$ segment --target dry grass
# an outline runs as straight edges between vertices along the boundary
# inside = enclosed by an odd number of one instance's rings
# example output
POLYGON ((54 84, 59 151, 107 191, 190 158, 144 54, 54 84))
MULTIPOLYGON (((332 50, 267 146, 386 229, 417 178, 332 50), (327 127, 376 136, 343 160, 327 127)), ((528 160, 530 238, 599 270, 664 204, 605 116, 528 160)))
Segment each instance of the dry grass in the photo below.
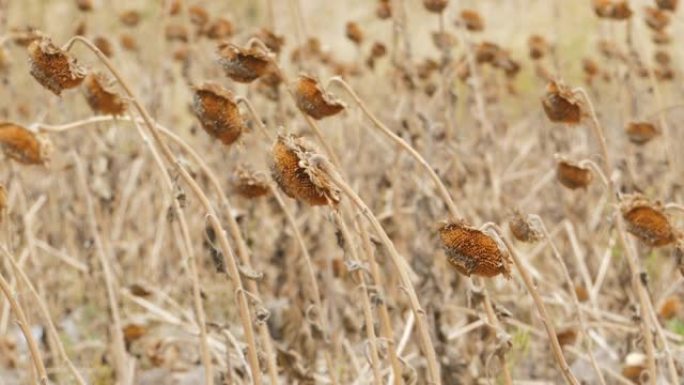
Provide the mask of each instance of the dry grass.
POLYGON ((684 379, 684 167, 680 70, 682 21, 677 1, 630 0, 546 1, 351 0, 342 2, 166 0, 162 1, 0 0, 0 158, 0 384, 393 384, 681 384, 684 379))

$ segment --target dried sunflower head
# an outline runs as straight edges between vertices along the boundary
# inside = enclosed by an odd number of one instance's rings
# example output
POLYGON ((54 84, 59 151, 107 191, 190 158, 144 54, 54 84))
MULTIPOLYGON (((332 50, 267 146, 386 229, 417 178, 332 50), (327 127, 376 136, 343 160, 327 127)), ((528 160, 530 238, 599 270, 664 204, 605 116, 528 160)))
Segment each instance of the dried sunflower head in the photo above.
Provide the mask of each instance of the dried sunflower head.
POLYGON ((231 179, 232 185, 232 190, 243 197, 251 199, 263 196, 270 192, 267 179, 264 175, 256 173, 249 169, 241 166, 236 169, 231 179))
POLYGON ((582 113, 582 109, 579 101, 575 96, 570 88, 558 81, 552 81, 547 86, 546 93, 542 101, 543 108, 547 116, 552 122, 561 123, 576 124, 580 122, 582 113))
POLYGON ((485 41, 481 43, 474 47, 475 57, 476 62, 480 64, 487 63, 493 63, 497 56, 500 50, 500 48, 497 44, 485 41))
POLYGON ((678 0, 656 0, 655 2, 659 9, 666 11, 672 11, 672 12, 676 11, 676 9, 678 5, 678 0))
POLYGON ((302 74, 294 81, 293 88, 297 107, 313 118, 319 120, 337 114, 345 108, 344 104, 333 97, 322 89, 319 82, 315 78, 302 74))
POLYGON ((228 18, 221 17, 211 22, 208 27, 206 33, 207 37, 211 39, 218 40, 224 39, 228 38, 233 35, 234 31, 234 27, 232 22, 228 18))
POLYGON ((547 42, 545 38, 540 35, 535 35, 530 36, 528 40, 529 51, 529 55, 533 60, 537 60, 542 58, 547 55, 550 50, 549 44, 547 42))
POLYGON ((349 21, 346 25, 346 31, 345 29, 346 36, 349 40, 358 45, 360 45, 363 41, 364 36, 362 31, 358 23, 349 21))
POLYGON ((649 27, 655 31, 661 31, 665 29, 669 25, 670 21, 670 17, 668 13, 660 9, 653 7, 645 7, 644 20, 648 27, 649 27))
POLYGON ((219 63, 223 68, 226 75, 235 81, 244 83, 248 83, 253 81, 266 73, 270 63, 267 54, 256 48, 241 48, 233 44, 227 43, 221 43, 218 47, 219 63))
POLYGON ((426 9, 431 12, 436 13, 440 13, 444 11, 448 4, 448 0, 423 0, 423 4, 426 9))
POLYGON ((58 47, 53 44, 49 38, 43 37, 32 42, 28 48, 30 68, 31 75, 42 85, 57 95, 60 95, 62 90, 76 87, 81 84, 86 75, 85 69, 78 65, 76 59, 58 47))
POLYGON ((467 276, 473 274, 486 277, 493 277, 500 274, 510 278, 510 258, 502 245, 496 240, 482 231, 460 222, 443 225, 439 230, 441 241, 449 262, 459 272, 467 276))
POLYGON ((557 164, 556 175, 558 181, 564 186, 571 189, 585 188, 593 181, 593 174, 590 168, 581 166, 566 159, 560 158, 557 164))
POLYGON ((542 237, 542 233, 536 224, 531 219, 529 216, 523 216, 518 210, 514 210, 513 214, 509 221, 509 228, 514 237, 521 242, 532 243, 539 241, 542 237))
POLYGON ((237 140, 245 129, 245 125, 232 93, 217 83, 208 82, 194 88, 193 109, 203 128, 210 135, 218 139, 226 145, 230 145, 237 140))
POLYGON ((593 7, 595 12, 598 17, 609 19, 618 20, 625 20, 632 16, 632 11, 629 6, 628 2, 625 0, 593 0, 593 7))
POLYGON ((469 31, 476 32, 484 30, 484 22, 481 16, 477 11, 470 9, 465 9, 461 11, 459 21, 463 23, 464 27, 469 31))
POLYGON ((638 145, 643 145, 647 143, 660 134, 660 133, 654 124, 649 122, 643 121, 634 121, 628 123, 625 129, 625 131, 630 141, 631 142, 638 145))
POLYGON ((340 200, 339 190, 332 184, 324 171, 320 169, 316 158, 320 156, 318 151, 307 141, 303 138, 296 138, 290 135, 279 135, 277 140, 272 150, 272 162, 271 169, 274 179, 285 194, 292 198, 299 200, 311 205, 336 205, 340 200))
POLYGON ((84 79, 83 87, 86 99, 89 105, 95 113, 115 115, 121 115, 126 110, 127 104, 113 89, 113 84, 104 74, 98 73, 91 73, 84 79))
POLYGON ((29 165, 42 165, 48 162, 52 148, 52 144, 47 137, 30 131, 23 127, 13 123, 3 121, 0 125, 0 145, 6 156, 18 162, 29 165))
POLYGON ((620 207, 622 216, 626 223, 627 230, 645 244, 652 247, 657 247, 669 245, 677 241, 678 233, 671 223, 669 218, 658 201, 654 204, 640 194, 633 194, 623 197, 620 207))

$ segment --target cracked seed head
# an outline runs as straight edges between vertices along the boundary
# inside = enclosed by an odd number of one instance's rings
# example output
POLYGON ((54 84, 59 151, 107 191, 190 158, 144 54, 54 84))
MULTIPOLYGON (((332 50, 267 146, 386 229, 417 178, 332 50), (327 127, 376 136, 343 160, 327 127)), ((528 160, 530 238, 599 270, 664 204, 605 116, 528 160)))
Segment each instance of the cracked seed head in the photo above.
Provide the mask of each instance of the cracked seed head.
POLYGON ((560 82, 556 81, 552 81, 547 86, 546 93, 542 101, 543 108, 548 118, 553 122, 560 123, 575 124, 579 123, 581 119, 582 111, 579 101, 573 94, 571 89, 560 82))
POLYGON ((622 216, 626 222, 627 230, 645 244, 652 247, 657 247, 669 245, 677 241, 678 233, 674 228, 659 202, 654 204, 641 195, 636 194, 624 196, 620 205, 622 216))
POLYGON ((445 224, 439 230, 441 241, 449 262, 457 271, 467 276, 473 274, 485 277, 493 277, 501 274, 508 278, 510 277, 510 260, 502 245, 493 238, 485 233, 462 222, 445 224))
POLYGON ((124 114, 128 104, 121 98, 119 94, 114 91, 112 82, 102 73, 90 73, 85 79, 83 85, 85 97, 88 104, 95 113, 115 116, 124 114))
POLYGON ((230 145, 237 140, 245 129, 245 125, 232 93, 217 83, 208 82, 194 88, 193 106, 193 110, 200 122, 204 130, 211 136, 218 139, 226 145, 230 145))
POLYGON ((24 164, 29 165, 42 165, 47 163, 52 149, 52 144, 46 136, 34 133, 23 127, 13 123, 8 122, 0 123, 0 146, 7 157, 24 164))
POLYGON ((303 138, 296 138, 290 135, 279 135, 277 140, 272 150, 272 162, 271 169, 274 179, 285 194, 294 199, 302 201, 310 205, 331 205, 336 206, 340 199, 340 192, 329 180, 326 173, 321 169, 317 159, 321 157, 316 149, 307 141, 303 138))
POLYGON ((655 125, 649 122, 641 121, 636 121, 634 122, 629 122, 626 127, 625 131, 630 141, 631 142, 637 145, 643 145, 647 143, 653 139, 661 133, 658 130, 655 125))
POLYGON ((593 180, 593 174, 590 168, 581 166, 566 159, 560 159, 557 164, 556 175, 558 181, 564 186, 570 189, 586 188, 593 180))
POLYGON ((293 89, 295 96, 297 107, 313 118, 319 120, 336 114, 343 110, 345 106, 342 102, 333 97, 322 89, 319 82, 315 78, 302 74, 295 81, 293 85, 293 89))
POLYGON ((60 95, 62 90, 76 87, 81 84, 87 73, 84 68, 77 63, 76 59, 53 44, 49 38, 43 37, 32 42, 28 48, 30 68, 30 74, 42 85, 57 95, 60 95))
POLYGON ((245 83, 250 83, 266 73, 270 63, 266 54, 255 48, 241 48, 233 44, 227 43, 221 43, 218 47, 219 63, 223 68, 226 75, 235 81, 245 83))

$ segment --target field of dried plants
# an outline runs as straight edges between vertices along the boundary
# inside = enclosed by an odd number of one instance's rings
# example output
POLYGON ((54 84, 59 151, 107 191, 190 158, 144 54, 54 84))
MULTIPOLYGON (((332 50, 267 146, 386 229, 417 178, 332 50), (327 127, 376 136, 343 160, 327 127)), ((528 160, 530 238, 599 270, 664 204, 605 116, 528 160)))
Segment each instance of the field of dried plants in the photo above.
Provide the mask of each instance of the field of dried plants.
POLYGON ((35 384, 319 384, 323 385, 480 384, 684 384, 684 180, 682 74, 684 20, 676 0, 349 0, 332 2, 308 0, 125 0, 0 0, 0 355, 0 385, 35 384))

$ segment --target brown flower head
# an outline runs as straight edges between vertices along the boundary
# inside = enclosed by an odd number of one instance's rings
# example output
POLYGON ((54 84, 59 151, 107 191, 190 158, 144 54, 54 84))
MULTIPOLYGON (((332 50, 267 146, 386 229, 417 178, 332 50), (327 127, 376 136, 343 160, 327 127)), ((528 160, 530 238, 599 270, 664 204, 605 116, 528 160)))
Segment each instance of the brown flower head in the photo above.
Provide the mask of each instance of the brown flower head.
POLYGON ((111 43, 107 38, 102 36, 98 36, 93 39, 93 43, 104 55, 108 57, 112 57, 114 52, 111 43))
POLYGON ((227 43, 221 43, 218 47, 219 63, 223 68, 226 75, 235 81, 245 83, 251 82, 266 73, 270 63, 267 54, 256 48, 241 48, 233 44, 227 43))
POLYGON ((660 134, 660 133, 653 123, 642 121, 634 121, 627 124, 625 131, 630 141, 631 142, 638 145, 642 145, 647 143, 660 134))
POLYGON ((659 9, 666 11, 676 11, 676 9, 678 5, 678 0, 656 0, 655 2, 659 9))
POLYGON ((261 28, 255 35, 255 37, 262 41, 268 49, 276 54, 280 52, 285 43, 285 38, 281 35, 275 33, 269 29, 265 28, 261 28))
POLYGON ((121 23, 128 27, 134 27, 138 25, 141 19, 140 14, 137 10, 126 10, 119 15, 119 19, 121 23))
POLYGON ((339 190, 330 182, 325 172, 319 168, 317 158, 321 157, 316 149, 307 141, 303 138, 296 138, 290 135, 284 136, 280 134, 272 150, 272 164, 271 169, 274 179, 285 194, 292 198, 302 201, 310 205, 336 205, 340 200, 339 190))
POLYGON ((528 40, 529 51, 529 55, 533 60, 537 60, 542 58, 547 55, 550 50, 550 48, 545 38, 536 34, 530 36, 528 40))
POLYGON ((48 162, 52 146, 48 138, 45 136, 34 133, 23 127, 13 123, 3 121, 0 125, 0 146, 7 157, 13 159, 18 162, 29 165, 42 165, 48 162))
POLYGON ((64 51, 54 45, 49 38, 45 37, 31 43, 28 48, 30 68, 31 75, 42 85, 57 95, 60 95, 62 90, 76 87, 81 84, 86 75, 86 71, 77 63, 76 59, 64 51))
POLYGON ((590 168, 583 167, 566 159, 560 158, 557 164, 556 175, 558 181, 564 186, 570 189, 586 188, 593 180, 593 174, 590 168))
POLYGON ((333 97, 322 89, 319 82, 315 78, 302 74, 294 81, 293 88, 297 107, 313 118, 317 120, 337 114, 345 108, 344 104, 333 97))
POLYGON ((645 244, 652 247, 656 247, 668 245, 673 243, 677 240, 678 234, 670 222, 668 217, 659 203, 653 204, 644 197, 638 194, 624 196, 620 205, 622 216, 626 222, 627 230, 645 244))
POLYGON ((228 19, 224 17, 220 17, 209 24, 206 34, 208 38, 216 40, 226 39, 233 35, 234 31, 234 27, 232 22, 228 19))
POLYGON ((616 20, 625 20, 632 16, 632 12, 627 1, 625 0, 593 0, 593 5, 595 13, 598 17, 616 20))
POLYGON ((582 68, 584 73, 587 77, 592 78, 597 75, 598 75, 599 71, 599 68, 597 62, 590 58, 584 58, 582 61, 582 68))
POLYGON ((646 7, 644 11, 644 20, 649 27, 655 31, 661 31, 665 29, 669 25, 670 21, 670 17, 668 13, 657 8, 653 7, 646 7))
POLYGON ((390 1, 386 0, 380 0, 378 3, 376 10, 376 15, 379 19, 384 20, 391 18, 392 14, 392 10, 390 1))
POLYGON ((236 169, 231 179, 232 185, 232 190, 236 193, 246 198, 255 198, 263 196, 270 192, 267 179, 264 175, 256 173, 245 167, 241 166, 236 169))
POLYGON ((520 70, 520 64, 516 61, 512 59, 509 52, 504 50, 499 50, 496 54, 492 65, 496 68, 503 70, 507 77, 511 78, 516 76, 520 70))
POLYGON ((475 32, 484 30, 484 22, 481 16, 477 11, 470 9, 465 9, 461 11, 459 21, 463 23, 463 24, 467 30, 475 32))
POLYGON ((346 23, 345 31, 346 37, 354 43, 360 45, 363 41, 363 33, 357 22, 350 22, 352 21, 346 23))
POLYGON ((120 43, 123 48, 127 51, 129 51, 134 52, 138 50, 138 45, 136 39, 133 35, 126 33, 122 33, 120 36, 120 43))
POLYGON ((459 272, 467 276, 473 274, 486 277, 492 277, 502 274, 506 277, 510 277, 510 264, 509 257, 504 248, 498 241, 485 233, 462 222, 443 225, 439 230, 441 241, 449 262, 459 272))
POLYGON ((203 128, 209 135, 218 139, 226 145, 230 145, 237 140, 245 129, 245 125, 232 93, 218 84, 208 82, 194 88, 193 109, 203 128))
POLYGON ((552 122, 561 123, 576 124, 580 122, 582 110, 579 101, 575 96, 570 88, 566 86, 562 83, 557 81, 552 81, 547 85, 546 94, 542 100, 542 106, 547 116, 552 122))
POLYGON ((666 32, 666 31, 662 30, 660 31, 654 31, 652 36, 652 40, 655 44, 660 45, 666 45, 671 43, 672 39, 671 35, 666 32))
POLYGON ((513 214, 509 221, 509 228, 514 237, 521 242, 532 243, 539 241, 542 237, 542 233, 536 224, 531 219, 529 216, 523 216, 518 210, 514 210, 513 214))
POLYGON ((172 41, 187 42, 189 34, 188 31, 184 25, 176 23, 170 23, 166 25, 165 32, 165 37, 167 41, 172 41))
POLYGON ((457 40, 455 36, 449 32, 445 31, 435 31, 431 33, 433 43, 437 49, 441 51, 449 49, 456 45, 457 40))
POLYGON ((75 0, 76 4, 79 10, 84 12, 91 11, 93 7, 92 0, 75 0))
POLYGON ((444 11, 448 4, 448 0, 423 0, 423 4, 426 9, 431 12, 436 13, 440 13, 444 11))
POLYGON ((679 313, 682 308, 682 303, 678 296, 670 296, 662 303, 658 311, 658 313, 663 319, 668 320, 673 319, 679 313))
POLYGON ((113 84, 104 74, 98 73, 91 73, 84 79, 84 92, 88 103, 95 113, 115 115, 121 115, 126 110, 127 104, 113 89, 113 84))
POLYGON ((188 13, 190 18, 190 22, 200 28, 202 28, 208 23, 210 18, 209 14, 206 9, 201 6, 197 5, 193 5, 188 8, 188 13))
POLYGON ((480 64, 487 63, 492 63, 495 59, 500 50, 500 48, 497 44, 489 42, 482 42, 475 47, 475 56, 476 62, 480 64))
POLYGON ((556 336, 560 345, 563 346, 570 346, 574 345, 577 339, 578 334, 576 329, 572 328, 567 328, 557 332, 556 336))

